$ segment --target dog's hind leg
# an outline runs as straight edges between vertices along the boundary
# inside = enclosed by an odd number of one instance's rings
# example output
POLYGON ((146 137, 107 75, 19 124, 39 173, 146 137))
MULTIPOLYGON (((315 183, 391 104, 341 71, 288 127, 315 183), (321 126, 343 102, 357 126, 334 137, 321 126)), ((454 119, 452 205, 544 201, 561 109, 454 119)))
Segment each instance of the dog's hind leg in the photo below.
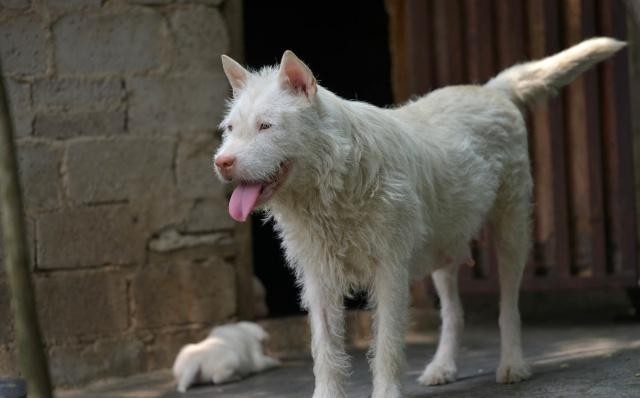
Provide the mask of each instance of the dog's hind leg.
POLYGON ((408 270, 401 264, 393 265, 386 264, 377 268, 371 297, 376 304, 375 321, 375 339, 371 350, 374 355, 372 360, 373 382, 373 398, 398 398, 402 397, 400 378, 405 365, 404 344, 408 314, 409 286, 408 270))
POLYGON ((439 385, 455 381, 457 370, 455 362, 459 345, 460 336, 463 328, 463 311, 458 290, 457 277, 459 265, 452 265, 434 271, 432 277, 438 294, 440 298, 442 325, 439 343, 434 357, 417 381, 424 385, 439 385))
POLYGON ((522 276, 528 253, 530 242, 530 224, 529 197, 527 193, 520 195, 512 195, 503 204, 498 201, 493 217, 493 223, 499 271, 500 287, 500 308, 499 323, 501 335, 501 355, 496 377, 498 383, 515 383, 529 378, 531 374, 530 368, 525 361, 522 352, 520 315, 518 306, 519 292, 522 276))

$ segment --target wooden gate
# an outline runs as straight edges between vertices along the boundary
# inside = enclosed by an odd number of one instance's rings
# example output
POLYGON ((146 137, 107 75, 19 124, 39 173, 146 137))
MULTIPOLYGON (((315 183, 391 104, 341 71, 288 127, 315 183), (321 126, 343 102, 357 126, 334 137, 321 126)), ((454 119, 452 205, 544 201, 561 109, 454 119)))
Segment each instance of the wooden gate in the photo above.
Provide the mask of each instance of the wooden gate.
MULTIPOLYGON (((528 117, 532 171, 535 180, 534 203, 534 245, 524 278, 524 289, 587 287, 638 287, 637 236, 627 50, 587 73, 549 102, 536 108, 528 117)), ((603 35, 627 39, 627 14, 621 0, 387 0, 390 24, 394 95, 398 102, 449 84, 483 83, 502 69, 515 63, 547 56, 589 37, 603 35)), ((461 271, 462 291, 497 291, 496 259, 491 247, 491 233, 485 230, 472 247, 477 266, 461 271)))

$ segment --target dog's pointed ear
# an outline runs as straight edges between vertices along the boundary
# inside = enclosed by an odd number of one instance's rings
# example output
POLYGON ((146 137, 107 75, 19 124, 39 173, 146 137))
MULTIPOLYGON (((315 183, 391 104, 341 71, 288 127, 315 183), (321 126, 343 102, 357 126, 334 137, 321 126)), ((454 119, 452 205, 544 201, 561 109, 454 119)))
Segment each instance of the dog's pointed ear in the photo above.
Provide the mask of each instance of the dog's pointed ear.
POLYGON ((248 76, 250 73, 237 62, 228 56, 223 54, 221 58, 223 69, 233 90, 234 97, 237 96, 240 91, 244 86, 248 76))
POLYGON ((286 50, 283 55, 280 65, 279 74, 280 81, 283 86, 288 88, 299 94, 303 94, 310 100, 314 97, 317 91, 317 85, 316 80, 311 71, 292 51, 286 50))

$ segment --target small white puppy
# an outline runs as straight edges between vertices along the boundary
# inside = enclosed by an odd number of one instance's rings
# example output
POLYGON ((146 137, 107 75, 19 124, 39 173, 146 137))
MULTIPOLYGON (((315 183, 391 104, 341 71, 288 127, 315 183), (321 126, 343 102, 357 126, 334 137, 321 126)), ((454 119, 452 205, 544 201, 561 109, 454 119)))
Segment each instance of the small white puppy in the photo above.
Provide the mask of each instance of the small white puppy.
POLYGON ((188 344, 182 348, 173 365, 173 374, 178 384, 177 391, 184 392, 192 385, 198 383, 211 383, 218 384, 240 379, 250 374, 259 372, 279 366, 281 362, 264 354, 261 343, 269 337, 261 326, 250 321, 214 327, 206 339, 196 344, 188 344))

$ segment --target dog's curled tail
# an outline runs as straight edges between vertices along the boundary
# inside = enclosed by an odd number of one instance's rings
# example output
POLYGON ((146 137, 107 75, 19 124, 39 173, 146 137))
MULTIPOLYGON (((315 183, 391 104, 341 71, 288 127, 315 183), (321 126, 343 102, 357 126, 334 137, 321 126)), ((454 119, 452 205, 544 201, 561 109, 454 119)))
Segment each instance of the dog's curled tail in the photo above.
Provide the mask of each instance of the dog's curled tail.
POLYGON ((625 42, 605 37, 599 37, 586 40, 566 50, 538 61, 527 62, 513 66, 503 71, 487 83, 486 87, 501 91, 507 95, 519 108, 525 108, 535 102, 555 93, 561 87, 570 83, 579 75, 595 64, 611 56, 625 46, 625 42))

